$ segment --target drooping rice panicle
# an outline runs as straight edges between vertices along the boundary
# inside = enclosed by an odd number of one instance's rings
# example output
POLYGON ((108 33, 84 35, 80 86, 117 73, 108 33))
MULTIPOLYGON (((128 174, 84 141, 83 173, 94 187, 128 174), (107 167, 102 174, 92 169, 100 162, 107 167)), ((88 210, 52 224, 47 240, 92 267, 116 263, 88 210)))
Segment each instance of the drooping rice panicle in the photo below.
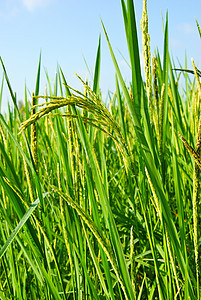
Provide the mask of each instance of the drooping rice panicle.
MULTIPOLYGON (((89 87, 85 86, 91 98, 87 97, 80 93, 78 93, 84 97, 77 96, 74 94, 65 98, 59 98, 49 97, 54 100, 47 102, 48 105, 42 108, 36 113, 32 116, 26 121, 21 124, 21 128, 20 133, 26 128, 30 125, 34 123, 43 116, 48 114, 55 109, 70 105, 75 105, 81 108, 87 109, 89 111, 94 115, 95 113, 98 118, 98 122, 100 123, 104 120, 106 127, 113 129, 120 143, 128 161, 132 164, 132 161, 130 160, 131 156, 129 152, 128 147, 121 133, 119 126, 115 121, 113 117, 91 89, 89 87)), ((71 131, 69 127, 69 139, 71 135, 70 133, 71 131)), ((41 104, 37 106, 42 106, 45 104, 41 104)), ((82 79, 79 80, 83 82, 82 79)), ((69 113, 67 111, 67 116, 69 113)), ((40 97, 43 98, 43 96, 40 97)))

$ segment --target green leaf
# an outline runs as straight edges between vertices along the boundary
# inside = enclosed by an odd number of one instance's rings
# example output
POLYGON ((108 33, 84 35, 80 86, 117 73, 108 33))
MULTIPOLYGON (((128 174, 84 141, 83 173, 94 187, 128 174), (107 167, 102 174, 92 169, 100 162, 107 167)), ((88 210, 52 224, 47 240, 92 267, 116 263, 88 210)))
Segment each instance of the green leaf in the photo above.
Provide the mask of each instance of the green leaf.
POLYGON ((41 62, 41 53, 40 53, 38 66, 37 77, 36 81, 35 94, 33 95, 38 96, 39 94, 40 80, 40 76, 41 62))
POLYGON ((198 30, 200 37, 201 39, 201 29, 199 24, 196 18, 196 22, 198 30))
MULTIPOLYGON (((6 242, 3 246, 0 251, 0 259, 3 256, 9 246, 13 241, 20 230, 27 221, 35 209, 38 205, 39 203, 39 199, 36 199, 31 205, 30 207, 24 215, 18 224, 16 228, 15 228, 10 236, 6 242)), ((42 196, 45 196, 49 193, 46 193, 42 196)))
POLYGON ((100 70, 100 57, 101 51, 100 53, 101 49, 101 36, 99 36, 99 42, 97 52, 95 67, 94 77, 93 86, 93 92, 94 92, 98 95, 99 88, 99 84, 100 70))

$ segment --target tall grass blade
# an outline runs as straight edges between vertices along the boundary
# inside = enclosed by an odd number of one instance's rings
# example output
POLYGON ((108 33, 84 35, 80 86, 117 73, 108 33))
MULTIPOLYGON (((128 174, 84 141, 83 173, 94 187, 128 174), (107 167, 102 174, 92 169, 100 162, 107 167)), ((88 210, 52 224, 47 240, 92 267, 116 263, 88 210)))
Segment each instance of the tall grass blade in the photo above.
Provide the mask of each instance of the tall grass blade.
POLYGON ((94 92, 98 95, 99 90, 99 86, 100 70, 100 65, 101 49, 101 36, 99 36, 99 40, 97 52, 95 67, 94 77, 93 86, 93 92, 94 92))
POLYGON ((3 75, 1 84, 0 97, 0 112, 1 114, 1 110, 2 98, 3 92, 4 78, 4 73, 3 75))
POLYGON ((134 101, 135 109, 138 116, 140 119, 141 113, 140 114, 141 106, 141 97, 142 85, 141 70, 140 63, 139 50, 137 32, 136 19, 135 17, 134 4, 133 0, 128 0, 127 3, 127 7, 126 9, 125 1, 121 0, 123 14, 124 20, 125 29, 127 41, 130 58, 132 75, 132 93, 134 101))
MULTIPOLYGON (((0 259, 4 254, 9 246, 15 238, 18 233, 31 215, 35 209, 38 205, 39 203, 39 199, 36 199, 31 205, 30 207, 24 215, 18 224, 16 228, 15 228, 10 236, 6 242, 3 246, 0 251, 0 259)), ((46 195, 47 194, 43 195, 46 196, 46 195)))
POLYGON ((199 24, 196 18, 196 22, 198 30, 200 37, 201 39, 201 29, 199 24))
POLYGON ((37 96, 39 95, 40 81, 40 77, 41 63, 41 53, 40 53, 38 66, 37 77, 36 81, 35 94, 34 92, 35 96, 37 96))

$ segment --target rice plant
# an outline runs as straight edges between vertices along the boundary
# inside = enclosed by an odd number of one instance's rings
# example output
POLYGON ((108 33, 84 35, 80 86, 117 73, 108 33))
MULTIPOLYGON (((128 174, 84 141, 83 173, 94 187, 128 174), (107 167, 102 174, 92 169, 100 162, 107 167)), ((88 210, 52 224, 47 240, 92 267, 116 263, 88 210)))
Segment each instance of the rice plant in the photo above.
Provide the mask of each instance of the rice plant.
MULTIPOLYGON (((142 77, 134 5, 133 0, 121 1, 122 11, 130 60, 131 80, 128 87, 124 81, 106 29, 102 20, 103 30, 116 72, 116 88, 108 106, 104 103, 99 82, 100 72, 101 40, 99 39, 92 86, 78 76, 83 85, 83 90, 79 91, 69 86, 61 67, 58 67, 55 83, 51 84, 47 73, 47 88, 44 96, 40 94, 40 78, 41 56, 39 60, 35 91, 30 97, 25 86, 24 106, 20 109, 2 59, 3 76, 0 95, 0 103, 3 96, 3 85, 5 80, 8 87, 13 104, 6 115, 0 115, 0 233, 1 248, 0 253, 0 299, 181 299, 200 299, 200 219, 199 215, 200 197, 200 177, 201 161, 200 152, 201 130, 201 112, 200 108, 201 94, 200 72, 192 60, 192 70, 175 66, 170 59, 168 45, 168 14, 166 18, 164 33, 164 51, 160 55, 157 49, 152 57, 149 44, 147 2, 143 1, 142 31, 143 51, 145 63, 145 79, 142 77), (185 87, 181 86, 181 76, 185 77, 185 87)), ((196 20, 199 33, 201 28, 196 20)))

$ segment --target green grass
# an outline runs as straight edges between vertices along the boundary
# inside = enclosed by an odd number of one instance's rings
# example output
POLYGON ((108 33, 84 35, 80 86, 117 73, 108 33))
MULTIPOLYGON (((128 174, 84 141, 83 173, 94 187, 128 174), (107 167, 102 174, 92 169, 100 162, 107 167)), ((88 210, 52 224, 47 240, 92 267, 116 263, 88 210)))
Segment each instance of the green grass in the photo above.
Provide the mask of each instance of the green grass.
MULTIPOLYGON (((200 105, 201 93, 200 74, 193 62, 192 71, 178 66, 186 86, 182 86, 176 67, 170 59, 168 45, 168 14, 164 26, 164 50, 160 57, 157 48, 153 57, 150 53, 146 2, 145 0, 142 24, 143 51, 145 62, 145 82, 141 72, 134 4, 132 0, 121 0, 122 10, 131 68, 131 80, 128 87, 125 83, 106 30, 102 21, 103 30, 116 72, 116 89, 108 106, 104 104, 99 83, 100 72, 101 42, 100 37, 95 62, 93 87, 78 77, 83 82, 83 91, 77 91, 70 87, 65 76, 59 66, 53 85, 46 70, 48 89, 46 95, 40 95, 40 79, 41 55, 39 61, 35 90, 30 100, 25 86, 25 104, 19 109, 16 95, 13 91, 2 58, 3 76, 0 94, 0 104, 3 96, 3 84, 7 84, 13 104, 6 115, 0 115, 0 244, 0 299, 181 299, 200 299, 200 262, 199 258, 200 238, 199 196, 200 192, 200 148, 201 132, 200 105)), ((196 20, 199 33, 201 28, 196 20)))

